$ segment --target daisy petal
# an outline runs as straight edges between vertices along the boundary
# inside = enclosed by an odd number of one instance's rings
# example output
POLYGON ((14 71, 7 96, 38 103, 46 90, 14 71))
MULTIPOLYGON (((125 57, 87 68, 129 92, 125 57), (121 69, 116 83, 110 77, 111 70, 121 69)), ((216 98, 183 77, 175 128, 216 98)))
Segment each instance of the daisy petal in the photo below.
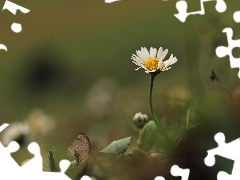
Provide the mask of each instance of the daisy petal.
POLYGON ((160 47, 157 54, 157 58, 160 59, 160 55, 161 56, 163 52, 163 48, 161 47, 160 47))
POLYGON ((144 56, 144 60, 146 60, 150 58, 150 55, 146 47, 144 47, 143 49, 142 47, 142 52, 144 56))
POLYGON ((163 61, 159 61, 158 65, 158 69, 160 69, 160 71, 163 63, 163 61))
POLYGON ((162 54, 161 54, 159 58, 162 60, 164 59, 168 52, 168 49, 165 49, 162 54))
POLYGON ((174 57, 171 62, 170 65, 171 65, 177 62, 177 59, 174 57))
POLYGON ((174 59, 172 54, 169 59, 165 61, 164 62, 165 66, 167 67, 177 62, 177 60, 175 56, 174 59))
POLYGON ((137 56, 143 60, 145 59, 145 56, 142 51, 137 50, 136 52, 137 56))
POLYGON ((165 68, 162 70, 160 71, 165 71, 171 69, 171 67, 167 67, 169 68, 165 68))
POLYGON ((150 57, 152 58, 156 57, 157 50, 155 49, 157 48, 152 48, 151 46, 150 51, 150 57))
POLYGON ((132 59, 139 62, 144 63, 144 60, 143 60, 134 54, 133 54, 131 58, 132 59))
POLYGON ((142 66, 142 64, 138 62, 134 61, 131 61, 138 66, 142 66))

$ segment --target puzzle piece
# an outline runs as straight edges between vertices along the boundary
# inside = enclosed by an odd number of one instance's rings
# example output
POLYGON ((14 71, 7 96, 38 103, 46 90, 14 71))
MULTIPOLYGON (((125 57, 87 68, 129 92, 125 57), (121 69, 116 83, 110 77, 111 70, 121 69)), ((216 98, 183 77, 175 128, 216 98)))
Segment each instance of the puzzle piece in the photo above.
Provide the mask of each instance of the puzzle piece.
MULTIPOLYGON (((177 176, 181 176, 183 178, 180 180, 188 180, 190 172, 190 170, 188 169, 183 169, 181 168, 177 165, 173 165, 171 168, 170 173, 171 171, 172 176, 179 177, 177 176)), ((156 176, 154 180, 165 180, 165 178, 161 176, 156 176)))
MULTIPOLYGON (((5 10, 7 10, 13 14, 16 15, 17 11, 18 10, 23 13, 26 14, 26 13, 30 12, 30 10, 21 6, 10 1, 6 0, 3 7, 2 11, 5 10)), ((11 26, 11 30, 16 33, 20 33, 22 30, 22 25, 18 23, 13 22, 11 26)), ((6 45, 2 44, 0 44, 0 50, 3 50, 7 51, 7 49, 6 45)))
MULTIPOLYGON (((6 164, 1 164, 1 162, 7 163, 8 164, 12 167, 15 168, 19 168, 19 166, 13 159, 11 156, 11 153, 15 152, 19 149, 19 145, 15 141, 11 141, 13 142, 9 143, 7 147, 4 147, 2 143, 0 141, 0 173, 6 173, 10 171, 9 167, 6 166, 6 164)), ((0 133, 6 128, 10 125, 6 123, 5 123, 0 126, 0 133)))
POLYGON ((240 23, 240 11, 236 11, 233 16, 233 18, 236 23, 240 23))
MULTIPOLYGON (((240 47, 240 39, 234 40, 232 39, 233 35, 233 31, 232 28, 226 27, 228 28, 223 29, 222 33, 223 32, 225 32, 227 37, 228 45, 228 47, 220 46, 219 45, 216 49, 216 55, 220 58, 221 58, 227 55, 229 56, 230 63, 230 67, 233 68, 240 68, 240 58, 234 58, 232 54, 232 52, 233 48, 238 47, 240 47)), ((239 70, 238 76, 240 79, 240 72, 239 70)))
POLYGON ((165 180, 165 178, 161 176, 158 176, 153 179, 155 180, 165 180))
POLYGON ((5 123, 1 125, 0 128, 0 133, 6 128, 10 125, 7 123, 5 123))
POLYGON ((7 51, 7 47, 3 44, 0 44, 0 50, 4 50, 7 51))
POLYGON ((121 1, 119 0, 105 0, 105 3, 112 3, 117 1, 121 1))
MULTIPOLYGON (((70 165, 70 161, 66 160, 64 160, 60 161, 59 165, 60 169, 60 172, 43 172, 42 165, 42 158, 40 153, 40 149, 39 145, 35 142, 30 143, 28 146, 28 151, 35 156, 27 162, 22 166, 19 166, 17 162, 12 158, 11 153, 15 152, 20 149, 19 148, 19 143, 13 141, 9 143, 7 147, 4 147, 0 141, 0 179, 7 180, 19 179, 30 180, 34 179, 36 180, 40 180, 44 179, 49 180, 53 179, 64 180, 71 180, 65 173, 68 168, 70 165)), ((0 127, 0 132, 2 132, 9 124, 6 123, 2 125, 0 127)), ((90 179, 86 179, 86 175, 84 180, 91 180, 91 177, 90 179)))
POLYGON ((11 153, 16 152, 19 148, 19 146, 17 142, 13 141, 6 147, 4 147, 0 141, 0 174, 4 173, 10 173, 11 175, 12 169, 19 169, 19 167, 20 167, 16 161, 12 158, 11 153))
POLYGON ((188 180, 190 172, 190 170, 188 169, 183 169, 181 168, 177 165, 173 165, 171 168, 171 174, 174 176, 180 176, 183 178, 180 180, 188 180))
POLYGON ((218 147, 207 151, 208 154, 204 160, 205 164, 208 166, 213 166, 215 163, 215 155, 218 155, 223 157, 234 161, 233 170, 232 168, 232 173, 230 176, 228 173, 221 171, 218 173, 217 178, 219 180, 239 180, 240 178, 240 173, 239 169, 240 165, 240 138, 228 143, 225 143, 225 138, 224 134, 220 132, 215 135, 214 138, 218 145, 218 147))
POLYGON ((22 30, 22 25, 18 23, 13 23, 11 26, 12 31, 16 33, 20 33, 22 30))
POLYGON ((83 176, 82 177, 80 180, 92 180, 89 176, 85 175, 83 176))
MULTIPOLYGON (((29 12, 30 12, 30 10, 21 6, 10 1, 6 0, 5 2, 2 10, 7 10, 13 14, 16 15, 17 11, 18 10, 23 13, 25 14, 29 12)), ((22 30, 22 25, 18 23, 14 23, 16 22, 12 23, 11 28, 12 31, 16 33, 20 33, 22 30)), ((0 49, 5 49, 3 50, 7 51, 7 47, 5 45, 1 44, 0 45, 0 49)))
MULTIPOLYGON (((238 47, 239 49, 240 45, 240 39, 234 40, 232 39, 233 35, 233 31, 232 28, 228 27, 222 30, 224 31, 221 32, 225 32, 227 37, 228 45, 228 47, 220 46, 216 48, 216 55, 220 58, 221 58, 227 55, 229 56, 230 63, 230 67, 233 68, 240 68, 240 58, 234 58, 232 54, 232 52, 233 48, 238 47)), ((240 11, 237 11, 233 14, 233 18, 236 23, 240 23, 240 11)), ((238 73, 238 77, 240 78, 240 70, 238 73)))
POLYGON ((70 165, 70 162, 67 160, 61 160, 59 164, 61 172, 43 172, 42 167, 42 158, 40 154, 40 149, 37 143, 33 142, 29 144, 28 149, 34 156, 32 159, 27 162, 22 166, 19 166, 11 156, 10 153, 15 152, 19 149, 19 145, 15 142, 11 142, 6 148, 0 143, 0 179, 23 179, 27 180, 38 179, 50 179, 67 180, 71 180, 68 176, 64 174, 70 165))
POLYGON ((40 152, 40 148, 39 145, 35 142, 33 142, 29 144, 28 147, 29 152, 35 156, 30 160, 26 162, 26 163, 22 165, 22 170, 26 170, 28 172, 32 172, 34 173, 41 172, 43 171, 42 162, 43 164, 42 159, 40 152))
POLYGON ((223 1, 225 0, 200 0, 200 4, 201 8, 199 11, 191 12, 187 12, 187 10, 188 6, 186 1, 185 0, 181 0, 176 3, 176 9, 178 10, 178 14, 174 14, 174 16, 180 20, 181 22, 185 22, 186 18, 190 15, 194 15, 198 14, 201 15, 205 14, 205 11, 203 3, 206 2, 212 1, 216 1, 216 4, 215 9, 220 13, 224 12, 225 10, 226 12, 227 7, 225 2, 223 1))
POLYGON ((2 10, 6 10, 6 9, 12 13, 12 14, 16 15, 17 10, 18 10, 25 14, 29 12, 30 12, 30 10, 21 6, 11 2, 7 0, 6 0, 2 10))
POLYGON ((66 175, 65 174, 66 171, 70 165, 70 161, 66 160, 61 160, 59 164, 60 170, 59 174, 58 172, 43 172, 39 173, 39 175, 41 178, 41 180, 43 179, 52 180, 50 179, 66 180, 72 180, 66 175))

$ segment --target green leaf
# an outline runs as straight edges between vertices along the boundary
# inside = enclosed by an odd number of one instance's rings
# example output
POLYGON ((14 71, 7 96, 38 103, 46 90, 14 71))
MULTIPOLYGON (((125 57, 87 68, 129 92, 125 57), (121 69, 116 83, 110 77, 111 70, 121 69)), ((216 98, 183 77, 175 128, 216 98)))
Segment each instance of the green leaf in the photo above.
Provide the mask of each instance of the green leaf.
POLYGON ((126 137, 128 138, 119 139, 121 140, 114 141, 105 148, 100 151, 100 152, 107 153, 111 153, 120 155, 125 153, 130 144, 131 140, 132 137, 126 137))
POLYGON ((58 167, 57 167, 53 153, 53 152, 51 149, 48 153, 48 157, 47 155, 49 163, 49 171, 52 172, 59 172, 58 167))
POLYGON ((157 127, 154 121, 149 121, 140 132, 138 140, 138 145, 140 149, 146 152, 155 152, 161 150, 164 145, 163 145, 164 143, 158 132, 158 131, 157 127))
POLYGON ((81 164, 80 164, 75 160, 73 161, 72 161, 69 167, 65 173, 67 175, 72 179, 74 180, 78 180, 82 178, 81 177, 89 171, 90 165, 89 167, 89 162, 88 160, 81 164))

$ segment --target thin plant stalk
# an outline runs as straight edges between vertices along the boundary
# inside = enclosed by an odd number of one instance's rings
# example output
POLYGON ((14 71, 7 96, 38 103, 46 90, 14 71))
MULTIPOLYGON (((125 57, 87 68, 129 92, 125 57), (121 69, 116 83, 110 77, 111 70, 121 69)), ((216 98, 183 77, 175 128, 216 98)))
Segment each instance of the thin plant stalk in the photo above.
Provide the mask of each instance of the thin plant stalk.
POLYGON ((187 128, 189 128, 190 118, 190 113, 191 109, 188 109, 187 112, 186 125, 187 128))
POLYGON ((156 75, 154 74, 150 74, 150 81, 149 96, 149 102, 151 114, 154 121, 156 125, 160 132, 160 133, 163 137, 165 141, 168 145, 173 145, 173 143, 171 139, 169 137, 163 126, 161 121, 157 118, 157 116, 154 111, 153 109, 152 100, 152 95, 153 87, 154 79, 156 75))

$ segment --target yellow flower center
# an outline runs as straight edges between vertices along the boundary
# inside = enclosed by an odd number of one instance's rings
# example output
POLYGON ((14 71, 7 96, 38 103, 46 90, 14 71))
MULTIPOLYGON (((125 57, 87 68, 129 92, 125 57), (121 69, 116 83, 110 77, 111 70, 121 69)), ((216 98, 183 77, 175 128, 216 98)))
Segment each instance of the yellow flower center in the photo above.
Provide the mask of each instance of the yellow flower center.
POLYGON ((152 71, 153 70, 157 70, 159 61, 159 59, 155 58, 151 58, 147 60, 146 60, 144 64, 144 65, 148 70, 152 71))

